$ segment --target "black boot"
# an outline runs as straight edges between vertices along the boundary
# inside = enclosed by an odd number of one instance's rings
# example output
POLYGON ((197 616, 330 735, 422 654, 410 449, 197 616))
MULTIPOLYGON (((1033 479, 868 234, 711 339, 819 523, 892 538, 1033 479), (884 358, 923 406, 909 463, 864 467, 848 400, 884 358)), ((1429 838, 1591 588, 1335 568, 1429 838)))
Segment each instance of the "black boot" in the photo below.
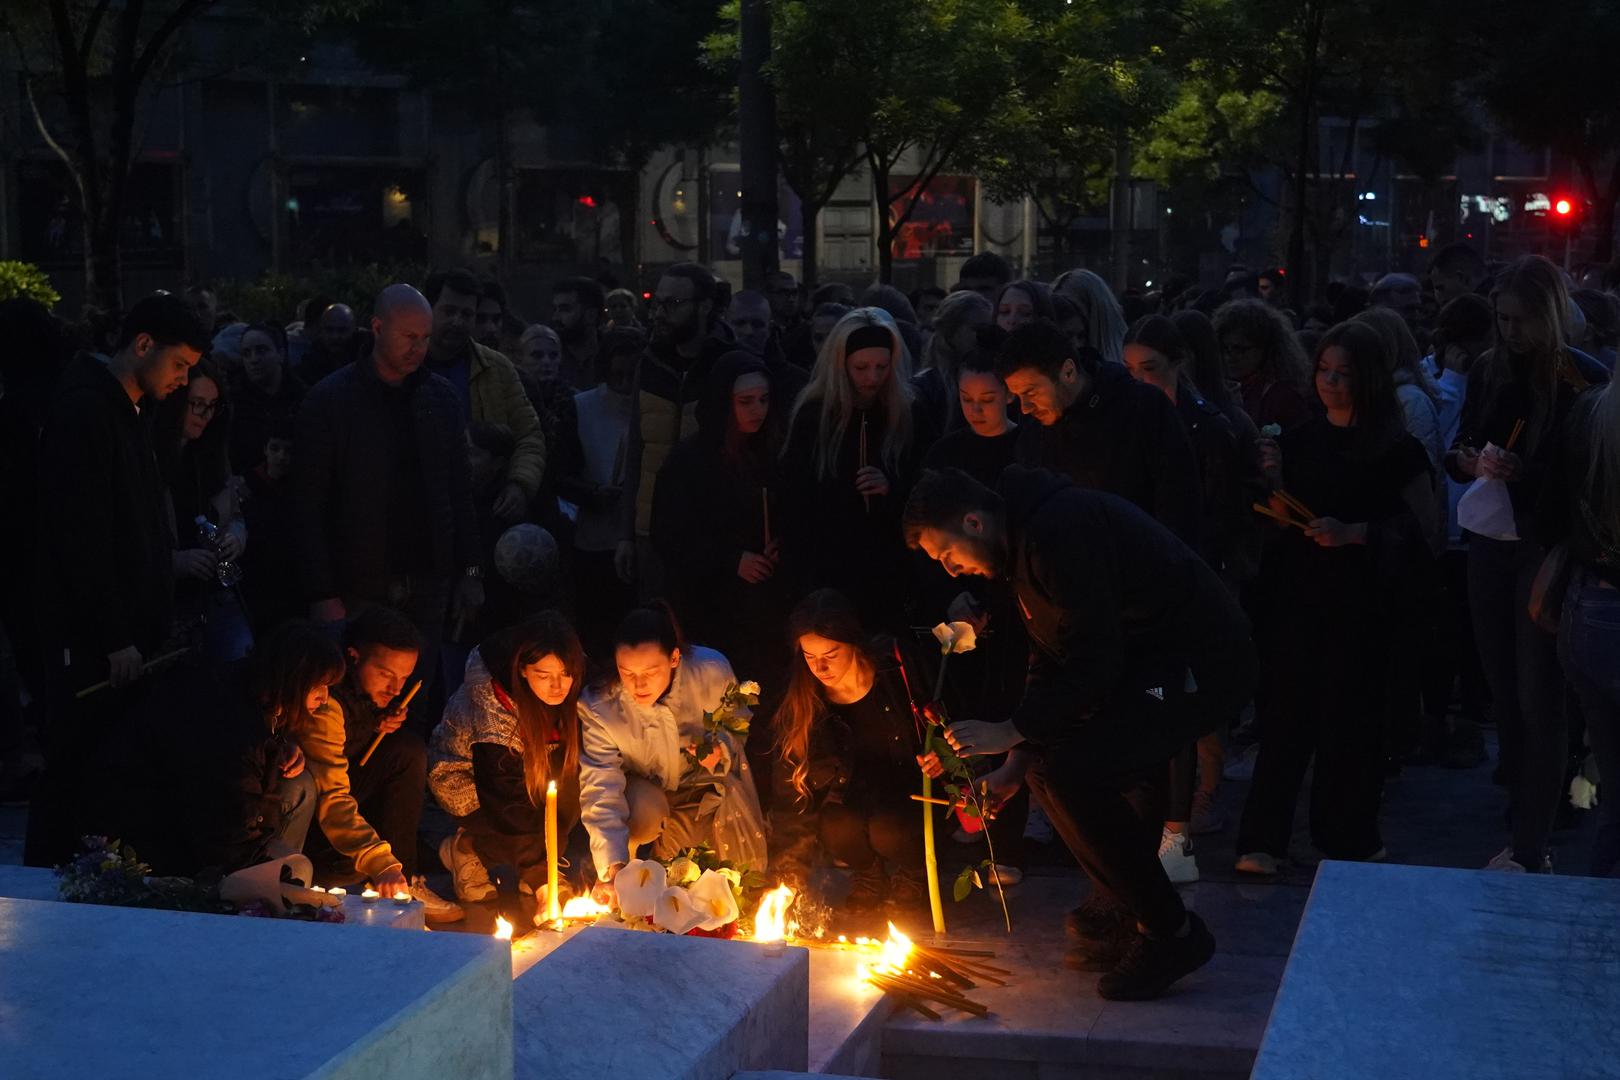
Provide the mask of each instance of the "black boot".
POLYGON ((889 892, 888 879, 881 859, 874 859, 867 867, 854 871, 850 891, 844 905, 844 911, 850 914, 860 914, 872 911, 882 906, 889 892))
POLYGON ((1158 998, 1177 981, 1205 965, 1215 953, 1215 942, 1206 925, 1196 914, 1189 912, 1187 932, 1180 936, 1152 936, 1139 934, 1116 965, 1099 980, 1097 988, 1100 996, 1108 1000, 1137 1001, 1158 998))

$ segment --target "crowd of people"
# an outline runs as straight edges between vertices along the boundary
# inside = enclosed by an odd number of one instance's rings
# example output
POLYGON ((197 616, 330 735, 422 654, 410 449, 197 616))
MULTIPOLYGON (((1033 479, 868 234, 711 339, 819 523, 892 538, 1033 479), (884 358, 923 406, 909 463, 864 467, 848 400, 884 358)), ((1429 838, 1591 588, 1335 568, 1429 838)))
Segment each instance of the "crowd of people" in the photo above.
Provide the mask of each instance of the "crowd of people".
MULTIPOLYGON (((204 288, 140 299, 112 334, 88 342, 28 300, 0 304, 8 584, 1 623, 16 682, 0 692, 0 782, 31 795, 27 860, 61 863, 85 834, 122 836, 159 872, 206 876, 303 850, 324 882, 411 892, 439 922, 503 888, 545 889, 544 805, 554 783, 574 885, 611 904, 616 874, 641 853, 665 860, 692 846, 823 889, 844 920, 924 905, 923 812, 970 852, 978 829, 912 797, 948 764, 925 746, 929 722, 977 769, 999 885, 1021 880, 1027 839, 1056 833, 1093 884, 1068 921, 1071 966, 1101 971, 1105 997, 1151 998, 1209 959, 1215 940, 1173 887, 1198 878, 1196 838, 1235 826, 1238 873, 1273 879, 1287 862, 1306 778, 1310 841, 1324 857, 1383 860, 1382 787, 1407 762, 1479 767, 1494 724, 1509 827, 1491 870, 1543 873, 1570 776, 1620 776, 1620 392, 1610 388, 1620 304, 1601 271, 1583 288, 1539 256, 1492 267, 1462 244, 1438 252, 1426 274, 1335 286, 1301 312, 1285 308, 1283 272, 1234 269, 1221 285, 1118 295, 1087 269, 1023 281, 994 253, 966 260, 953 290, 801 285, 787 272, 742 292, 699 264, 669 266, 646 297, 580 277, 552 285, 550 323, 524 321, 496 281, 454 269, 361 298, 308 300, 289 325, 238 322, 204 288), (1223 821, 1216 795, 1229 753, 1257 745, 1241 820, 1223 821), (929 628, 945 620, 973 625, 979 644, 945 669, 929 628), (722 705, 752 715, 746 738, 705 720, 722 705), (422 827, 430 797, 449 823, 434 836, 422 827), (43 776, 25 770, 35 735, 44 743, 43 776), (443 868, 454 898, 426 883, 443 868)), ((1590 874, 1620 867, 1620 800, 1603 799, 1590 874)))

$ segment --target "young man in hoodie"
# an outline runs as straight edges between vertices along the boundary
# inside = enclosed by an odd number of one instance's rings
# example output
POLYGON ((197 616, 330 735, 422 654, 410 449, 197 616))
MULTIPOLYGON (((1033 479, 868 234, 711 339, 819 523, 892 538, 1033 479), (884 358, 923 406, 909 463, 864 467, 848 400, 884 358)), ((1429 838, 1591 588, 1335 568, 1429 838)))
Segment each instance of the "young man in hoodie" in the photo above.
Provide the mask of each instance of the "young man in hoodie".
POLYGON ((996 802, 1012 797, 1023 777, 1093 885, 1092 896, 1067 919, 1075 941, 1065 962, 1104 973, 1097 990, 1105 999, 1138 1000, 1156 997, 1212 957, 1215 941, 1197 915, 1186 911, 1155 852, 1165 811, 1168 758, 1244 703, 1254 687, 1256 662, 1246 618, 1212 570, 1171 533, 1121 497, 1074 486, 1051 472, 1013 465, 1002 473, 999 495, 958 470, 926 473, 909 498, 902 518, 908 544, 938 561, 949 574, 1004 578, 1012 586, 1030 643, 1030 668, 1023 697, 1007 722, 960 721, 950 726, 947 738, 961 754, 1010 756, 987 781, 996 802))

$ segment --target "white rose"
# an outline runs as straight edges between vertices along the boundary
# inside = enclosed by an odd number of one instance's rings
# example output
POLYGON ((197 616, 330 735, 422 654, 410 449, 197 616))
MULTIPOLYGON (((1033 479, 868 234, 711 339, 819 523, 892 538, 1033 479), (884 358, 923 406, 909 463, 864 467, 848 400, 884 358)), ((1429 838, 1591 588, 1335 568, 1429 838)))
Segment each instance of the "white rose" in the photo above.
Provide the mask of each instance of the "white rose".
POLYGON ((667 878, 669 884, 684 886, 697 880, 701 874, 700 869, 694 861, 687 857, 681 856, 674 860, 668 867, 667 878))
POLYGON ((738 692, 743 695, 753 696, 758 697, 761 692, 760 685, 755 681, 749 680, 741 683, 738 688, 738 692))

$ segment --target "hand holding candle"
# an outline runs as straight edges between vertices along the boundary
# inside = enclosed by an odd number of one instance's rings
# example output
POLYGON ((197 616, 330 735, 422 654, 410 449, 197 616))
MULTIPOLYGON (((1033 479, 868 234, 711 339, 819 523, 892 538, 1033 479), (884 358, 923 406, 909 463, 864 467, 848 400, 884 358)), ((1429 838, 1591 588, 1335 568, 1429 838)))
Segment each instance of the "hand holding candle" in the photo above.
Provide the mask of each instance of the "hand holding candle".
MULTIPOLYGON (((402 717, 413 698, 421 688, 424 680, 417 678, 413 683, 403 694, 400 699, 387 710, 388 714, 400 713, 402 717)), ((391 731, 397 729, 397 723, 385 730, 379 730, 358 764, 363 767, 367 764, 385 736, 391 731)))

